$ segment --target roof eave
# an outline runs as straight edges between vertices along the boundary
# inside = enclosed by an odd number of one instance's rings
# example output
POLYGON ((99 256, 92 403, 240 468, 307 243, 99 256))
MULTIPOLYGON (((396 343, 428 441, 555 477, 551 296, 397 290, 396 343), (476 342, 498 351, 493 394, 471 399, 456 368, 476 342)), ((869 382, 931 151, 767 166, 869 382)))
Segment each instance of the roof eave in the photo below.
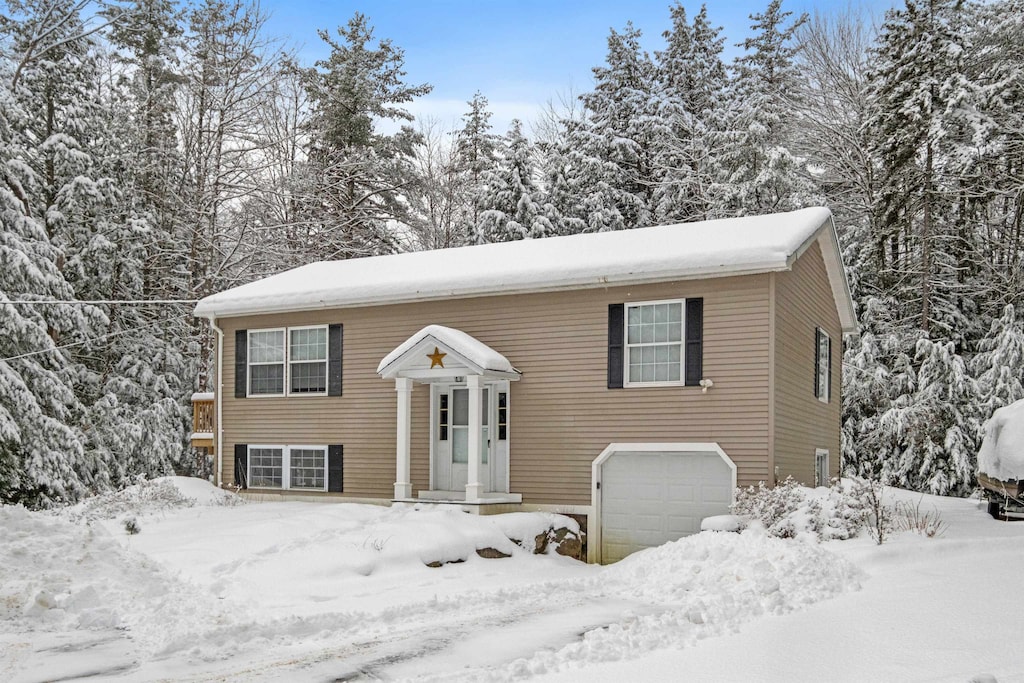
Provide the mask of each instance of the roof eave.
POLYGON ((502 288, 453 290, 420 295, 367 297, 356 300, 337 299, 312 301, 295 304, 284 303, 258 306, 228 305, 218 309, 215 302, 197 304, 193 314, 198 317, 226 318, 283 313, 413 303, 438 300, 539 293, 605 288, 611 286, 639 285, 665 282, 743 276, 788 270, 792 265, 785 258, 753 264, 741 264, 681 272, 677 271, 646 274, 642 277, 630 274, 546 285, 516 286, 502 288))

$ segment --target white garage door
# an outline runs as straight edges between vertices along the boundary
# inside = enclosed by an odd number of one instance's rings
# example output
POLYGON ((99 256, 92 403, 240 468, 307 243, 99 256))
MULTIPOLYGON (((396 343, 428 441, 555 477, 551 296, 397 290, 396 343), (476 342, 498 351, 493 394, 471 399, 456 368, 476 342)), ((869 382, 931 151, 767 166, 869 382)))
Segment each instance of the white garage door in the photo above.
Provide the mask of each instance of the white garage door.
POLYGON ((716 451, 616 451, 601 464, 601 537, 602 563, 614 562, 637 550, 658 545, 699 532, 702 519, 706 517, 728 513, 732 501, 733 467, 716 451))

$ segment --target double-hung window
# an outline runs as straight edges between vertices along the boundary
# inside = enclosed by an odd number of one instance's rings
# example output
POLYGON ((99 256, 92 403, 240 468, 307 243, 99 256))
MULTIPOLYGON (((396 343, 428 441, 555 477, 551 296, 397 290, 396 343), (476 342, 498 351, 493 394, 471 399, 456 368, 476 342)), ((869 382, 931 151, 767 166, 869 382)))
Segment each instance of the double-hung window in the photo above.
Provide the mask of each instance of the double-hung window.
POLYGON ((262 395, 279 396, 285 394, 285 329, 280 329, 250 331, 248 335, 249 395, 262 395))
POLYGON ((324 395, 328 394, 328 326, 312 326, 248 331, 248 356, 248 396, 324 395))
POLYGON ((327 491, 327 446, 248 446, 248 485, 252 488, 287 489, 327 491))
POLYGON ((289 394, 327 394, 327 385, 328 331, 326 326, 289 328, 289 394))
POLYGON ((682 374, 684 350, 684 300, 675 300, 633 304, 626 304, 626 337, 625 342, 626 386, 638 386, 682 383, 682 374))

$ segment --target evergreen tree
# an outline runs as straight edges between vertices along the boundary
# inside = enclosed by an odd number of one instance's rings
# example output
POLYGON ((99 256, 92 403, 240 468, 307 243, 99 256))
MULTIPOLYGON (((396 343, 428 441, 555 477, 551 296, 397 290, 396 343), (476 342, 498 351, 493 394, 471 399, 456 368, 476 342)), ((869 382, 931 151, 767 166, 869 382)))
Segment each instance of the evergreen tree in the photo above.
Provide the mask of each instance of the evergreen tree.
POLYGON ((964 361, 956 354, 952 343, 940 343, 921 338, 917 343, 915 362, 920 366, 916 374, 916 392, 899 396, 879 418, 879 426, 892 440, 895 451, 883 464, 882 479, 910 489, 929 492, 938 495, 967 495, 974 485, 975 460, 980 430, 975 415, 978 394, 976 384, 969 375, 964 361))
POLYGON ((764 13, 751 15, 753 35, 741 44, 746 51, 734 64, 735 77, 729 88, 724 139, 721 152, 722 174, 713 192, 727 214, 760 214, 791 210, 822 202, 806 170, 806 160, 795 156, 791 151, 796 133, 791 127, 791 101, 796 96, 798 75, 795 60, 798 48, 794 40, 795 33, 806 20, 806 14, 791 21, 792 12, 782 10, 782 0, 772 0, 764 13))
POLYGON ((658 169, 655 163, 655 139, 663 129, 656 110, 656 69, 650 58, 640 47, 641 32, 629 24, 622 33, 612 30, 608 39, 607 65, 593 68, 595 89, 580 96, 586 116, 568 128, 569 162, 575 176, 573 184, 579 195, 581 216, 590 231, 618 230, 650 225, 653 219, 653 196, 658 183, 658 169))
POLYGON ((10 303, 20 301, 71 301, 74 292, 61 273, 66 258, 51 238, 76 216, 64 216, 91 188, 91 181, 66 176, 68 169, 77 170, 83 155, 79 143, 57 122, 78 111, 73 92, 76 66, 84 56, 76 7, 70 3, 45 5, 15 2, 10 4, 14 17, 0 25, 0 30, 13 58, 0 61, 4 87, 0 89, 0 211, 0 453, 0 500, 43 506, 77 499, 91 484, 97 469, 86 458, 80 419, 83 407, 74 390, 81 369, 70 360, 65 349, 93 332, 103 316, 93 308, 64 303, 35 305, 10 303))
POLYGON ((464 124, 462 128, 455 132, 455 153, 463 200, 457 220, 464 226, 466 237, 470 240, 474 239, 476 227, 480 220, 480 213, 484 208, 483 197, 487 175, 493 170, 497 162, 497 150, 500 143, 499 137, 491 132, 490 118, 492 114, 488 109, 488 100, 478 90, 468 103, 470 108, 462 117, 464 124))
POLYGON ((692 25, 687 24, 685 8, 678 3, 671 8, 672 29, 663 34, 667 41, 666 51, 656 53, 657 72, 664 91, 658 113, 669 129, 655 137, 657 165, 661 177, 653 198, 656 221, 662 223, 709 219, 713 213, 709 192, 718 173, 716 148, 721 138, 722 121, 721 115, 728 78, 721 56, 724 40, 720 35, 721 29, 713 27, 708 20, 706 6, 694 17, 692 25))
POLYGON ((979 352, 972 360, 973 375, 977 378, 980 397, 979 413, 982 424, 999 408, 1024 398, 1024 321, 1019 320, 1014 305, 1005 306, 1002 316, 993 321, 988 335, 980 342, 979 352))
POLYGON ((481 212, 475 235, 475 243, 501 242, 522 239, 547 237, 553 234, 553 227, 540 200, 541 192, 535 180, 531 146, 522 131, 522 124, 517 120, 513 120, 505 139, 503 155, 496 168, 487 174, 481 204, 486 209, 481 212))
POLYGON ((865 125, 880 168, 874 223, 880 232, 873 236, 875 249, 874 269, 880 287, 896 289, 907 304, 903 315, 928 334, 937 321, 941 323, 936 335, 945 337, 964 322, 946 285, 955 283, 955 256, 951 256, 955 232, 951 228, 953 205, 942 178, 940 153, 941 141, 947 132, 945 113, 969 86, 963 76, 964 35, 956 30, 961 0, 908 0, 903 9, 888 11, 876 49, 872 53, 873 68, 867 93, 872 112, 865 125))
POLYGON ((377 120, 410 121, 414 118, 401 106, 431 91, 430 84, 411 86, 404 83, 404 51, 383 38, 374 45, 373 30, 364 15, 356 13, 346 26, 338 28, 338 40, 323 31, 318 32, 331 49, 330 56, 305 73, 312 114, 307 126, 311 141, 308 155, 314 183, 306 209, 306 219, 315 229, 316 257, 333 259, 393 252, 395 242, 387 222, 406 219, 407 205, 402 198, 403 189, 413 181, 413 148, 419 136, 407 125, 394 135, 379 134, 374 127, 377 120))

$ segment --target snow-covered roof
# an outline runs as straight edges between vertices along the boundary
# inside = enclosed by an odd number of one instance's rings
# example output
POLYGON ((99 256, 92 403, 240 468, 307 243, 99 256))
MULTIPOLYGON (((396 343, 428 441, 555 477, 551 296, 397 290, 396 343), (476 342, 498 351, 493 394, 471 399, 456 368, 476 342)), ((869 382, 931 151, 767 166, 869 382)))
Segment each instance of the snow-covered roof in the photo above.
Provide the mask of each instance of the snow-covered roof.
POLYGON ((978 472, 1003 481, 1024 480, 1024 399, 996 410, 985 426, 985 434, 978 456, 978 472))
POLYGON ((428 325, 410 337, 397 347, 382 360, 376 372, 384 377, 392 377, 406 364, 402 362, 419 347, 427 347, 437 345, 456 355, 461 367, 465 367, 477 374, 519 375, 507 358, 489 346, 463 331, 439 325, 428 325))
POLYGON ((855 328, 854 310, 829 209, 819 207, 775 214, 529 240, 338 261, 317 262, 206 297, 195 307, 196 316, 219 317, 419 301, 435 299, 600 287, 612 285, 714 277, 784 270, 816 239, 821 245, 843 329, 855 328))

